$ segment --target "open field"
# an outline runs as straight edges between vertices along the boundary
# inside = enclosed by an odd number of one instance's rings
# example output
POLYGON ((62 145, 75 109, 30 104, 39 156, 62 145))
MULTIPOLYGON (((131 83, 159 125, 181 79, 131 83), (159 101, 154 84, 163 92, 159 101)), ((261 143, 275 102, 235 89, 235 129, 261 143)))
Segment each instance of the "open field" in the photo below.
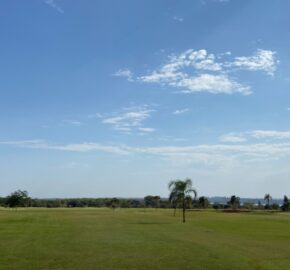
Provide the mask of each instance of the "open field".
POLYGON ((46 270, 81 269, 85 270, 98 269, 196 269, 214 270, 223 269, 276 269, 282 270, 290 269, 290 215, 282 213, 269 214, 265 213, 219 213, 207 211, 187 212, 187 222, 182 225, 180 213, 174 218, 171 210, 160 210, 150 209, 145 212, 141 209, 91 209, 23 209, 16 210, 0 209, 0 269, 7 270, 46 270))

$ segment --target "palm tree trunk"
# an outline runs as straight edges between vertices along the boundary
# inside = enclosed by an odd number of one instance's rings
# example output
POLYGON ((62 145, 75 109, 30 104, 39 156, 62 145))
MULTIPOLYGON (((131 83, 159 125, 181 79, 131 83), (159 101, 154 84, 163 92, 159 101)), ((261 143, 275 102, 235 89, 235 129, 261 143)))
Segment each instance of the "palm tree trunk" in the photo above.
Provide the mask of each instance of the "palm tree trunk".
POLYGON ((183 198, 183 223, 185 223, 185 201, 183 198))
POLYGON ((176 216, 176 210, 177 206, 174 206, 174 216, 176 216))

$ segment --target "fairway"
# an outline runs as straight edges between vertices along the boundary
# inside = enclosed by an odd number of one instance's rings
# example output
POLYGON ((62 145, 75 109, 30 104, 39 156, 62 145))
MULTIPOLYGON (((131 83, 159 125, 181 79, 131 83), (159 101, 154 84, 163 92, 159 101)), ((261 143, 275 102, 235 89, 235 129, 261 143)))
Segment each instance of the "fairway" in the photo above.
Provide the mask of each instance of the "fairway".
POLYGON ((207 269, 242 269, 290 269, 290 215, 281 213, 270 214, 264 213, 228 213, 205 211, 192 211, 187 213, 187 222, 182 225, 180 212, 175 218, 171 210, 139 209, 105 209, 87 208, 85 209, 22 209, 16 210, 0 209, 0 270, 42 270, 107 269, 207 269))

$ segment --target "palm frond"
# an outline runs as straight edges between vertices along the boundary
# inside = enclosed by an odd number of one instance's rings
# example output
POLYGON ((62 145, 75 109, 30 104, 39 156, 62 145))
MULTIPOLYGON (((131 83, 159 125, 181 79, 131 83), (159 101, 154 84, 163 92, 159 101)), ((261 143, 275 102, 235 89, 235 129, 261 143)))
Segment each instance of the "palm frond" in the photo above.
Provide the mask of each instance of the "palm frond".
POLYGON ((197 196, 197 192, 196 189, 190 188, 192 189, 187 189, 186 192, 186 194, 190 194, 193 193, 194 194, 194 198, 195 200, 197 196))
POLYGON ((186 178, 184 182, 188 188, 191 188, 192 186, 192 180, 190 178, 186 178))
POLYGON ((172 180, 171 180, 168 185, 168 188, 171 189, 173 188, 171 187, 174 187, 176 183, 176 181, 172 180))

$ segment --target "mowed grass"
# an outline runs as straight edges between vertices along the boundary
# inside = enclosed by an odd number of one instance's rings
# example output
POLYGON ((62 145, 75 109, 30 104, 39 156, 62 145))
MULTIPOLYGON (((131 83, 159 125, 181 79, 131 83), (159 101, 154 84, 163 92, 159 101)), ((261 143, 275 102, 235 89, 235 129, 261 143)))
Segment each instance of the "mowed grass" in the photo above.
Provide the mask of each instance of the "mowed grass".
POLYGON ((187 213, 187 224, 181 224, 181 212, 174 218, 172 210, 151 209, 144 211, 140 209, 92 209, 21 209, 17 210, 0 209, 0 269, 7 270, 48 270, 81 269, 85 270, 120 269, 203 269, 207 270, 230 269, 265 269, 290 270, 290 215, 281 213, 225 213, 210 211, 191 211, 187 213))

